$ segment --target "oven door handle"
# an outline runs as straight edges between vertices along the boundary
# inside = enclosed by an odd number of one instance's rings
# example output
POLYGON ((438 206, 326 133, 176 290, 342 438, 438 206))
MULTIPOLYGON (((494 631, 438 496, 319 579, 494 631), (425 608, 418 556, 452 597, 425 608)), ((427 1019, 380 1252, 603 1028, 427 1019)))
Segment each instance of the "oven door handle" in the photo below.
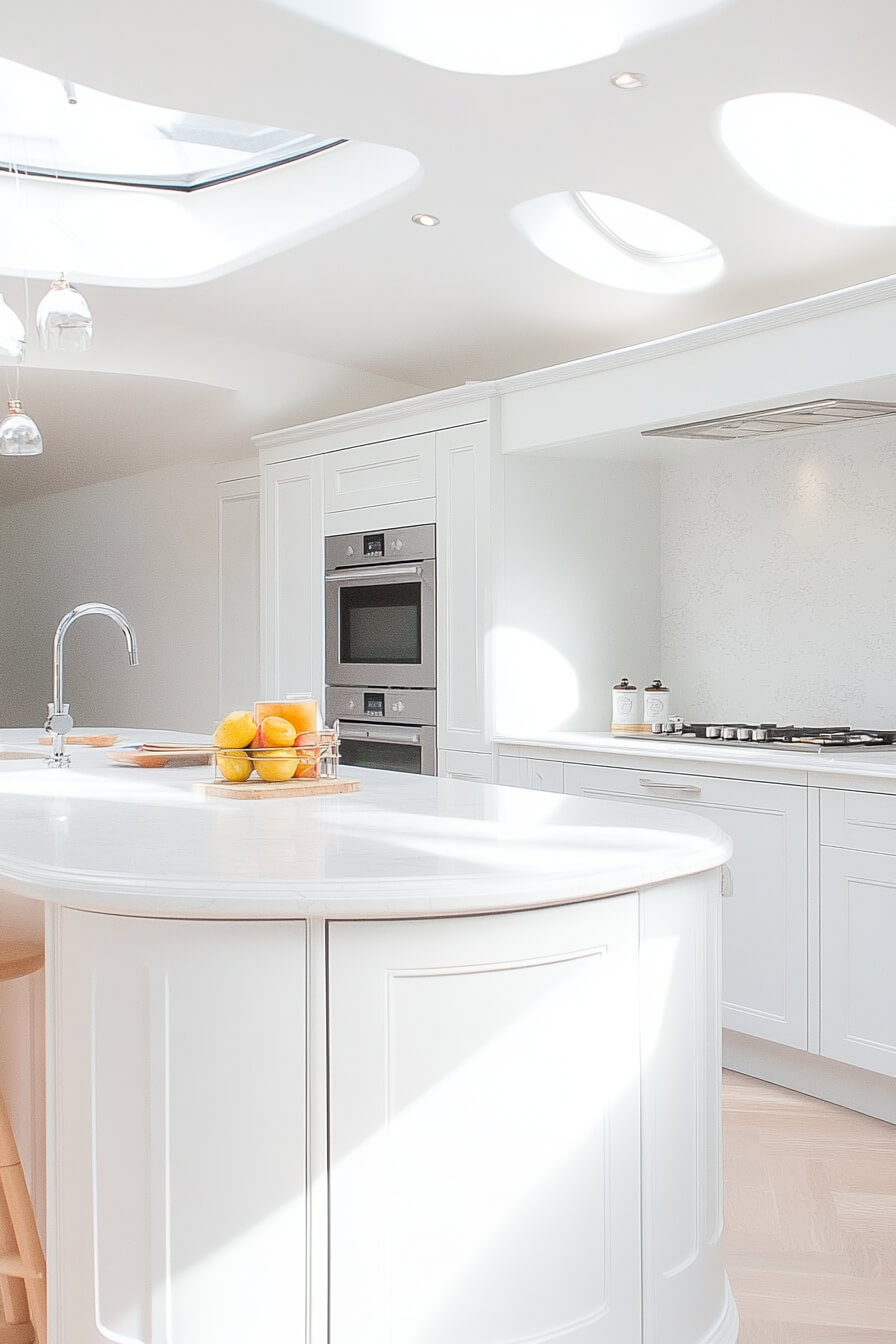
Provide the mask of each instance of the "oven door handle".
POLYGON ((359 581, 375 580, 381 582, 387 582, 392 579, 422 576, 423 566, 419 565, 385 565, 381 567, 370 567, 354 569, 345 569, 326 574, 326 583, 352 583, 359 581))
POLYGON ((421 729, 394 725, 368 724, 348 724, 340 720, 338 724, 338 734, 341 739, 349 741, 366 741, 412 745, 422 745, 421 729))

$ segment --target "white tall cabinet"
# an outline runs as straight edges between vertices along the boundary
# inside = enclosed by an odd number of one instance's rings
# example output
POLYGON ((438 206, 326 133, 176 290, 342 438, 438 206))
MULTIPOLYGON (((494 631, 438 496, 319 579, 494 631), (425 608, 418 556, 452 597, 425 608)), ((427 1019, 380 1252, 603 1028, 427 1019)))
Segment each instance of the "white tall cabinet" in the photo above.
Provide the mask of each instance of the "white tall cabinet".
POLYGON ((232 710, 252 705, 260 690, 260 481, 256 460, 227 465, 217 483, 218 603, 218 713, 221 717, 232 710))
POLYGON ((436 523, 437 729, 440 774, 464 774, 482 781, 491 780, 493 719, 491 631, 500 586, 501 496, 500 449, 489 386, 477 385, 473 390, 457 389, 258 437, 262 490, 261 551, 262 625, 262 679, 264 696, 288 696, 309 688, 321 702, 324 694, 324 537, 349 532, 436 523))

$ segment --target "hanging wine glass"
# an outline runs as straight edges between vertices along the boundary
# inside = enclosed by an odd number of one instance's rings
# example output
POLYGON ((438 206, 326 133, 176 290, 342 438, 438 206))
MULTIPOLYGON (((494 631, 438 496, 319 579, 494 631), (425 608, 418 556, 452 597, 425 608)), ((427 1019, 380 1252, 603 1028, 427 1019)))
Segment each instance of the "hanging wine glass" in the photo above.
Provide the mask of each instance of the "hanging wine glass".
POLYGON ((44 350, 83 353, 90 349, 93 327, 91 314, 87 302, 79 290, 68 282, 63 275, 51 283, 50 288, 36 309, 36 323, 41 346, 44 350))
POLYGON ((33 419, 22 411, 21 402, 16 399, 10 399, 8 403, 9 414, 0 424, 0 454, 10 456, 29 456, 42 454, 43 449, 42 437, 39 430, 33 419))

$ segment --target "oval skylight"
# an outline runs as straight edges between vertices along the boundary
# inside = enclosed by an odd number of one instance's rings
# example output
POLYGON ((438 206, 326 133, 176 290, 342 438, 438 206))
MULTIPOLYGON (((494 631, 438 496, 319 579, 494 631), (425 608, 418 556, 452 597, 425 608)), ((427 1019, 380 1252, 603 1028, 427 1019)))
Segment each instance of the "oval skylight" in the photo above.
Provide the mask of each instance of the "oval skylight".
POLYGON ((617 288, 641 292, 675 294, 701 289, 715 282, 725 270, 721 253, 710 239, 682 222, 631 201, 590 192, 563 192, 536 198, 518 205, 510 214, 516 226, 537 248, 557 263, 590 280, 617 288))
POLYGON ((769 194, 810 214, 837 223, 861 226, 896 225, 896 126, 850 104, 816 95, 783 92, 751 95, 726 103, 720 113, 720 131, 724 144, 745 172, 769 194))
POLYGON ((630 43, 729 4, 731 0, 550 0, 409 0, 377 0, 376 5, 355 0, 276 0, 283 7, 312 20, 432 66, 463 73, 517 75, 573 66, 611 55, 630 43))
POLYGON ((133 102, 81 86, 5 59, 0 59, 0 167, 32 175, 188 191, 285 163, 344 142, 337 138, 226 120, 133 102))

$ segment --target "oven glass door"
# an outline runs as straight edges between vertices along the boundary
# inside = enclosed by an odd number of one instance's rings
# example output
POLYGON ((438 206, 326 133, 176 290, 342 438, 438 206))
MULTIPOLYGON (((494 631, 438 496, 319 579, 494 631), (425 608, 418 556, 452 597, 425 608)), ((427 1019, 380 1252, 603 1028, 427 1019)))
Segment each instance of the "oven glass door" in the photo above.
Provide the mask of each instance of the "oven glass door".
POLYGON ((349 723, 341 720, 339 725, 340 739, 340 761, 344 765, 420 774, 436 774, 435 728, 430 727, 408 727, 396 725, 373 725, 349 723))
POLYGON ((328 685, 385 685, 403 687, 430 687, 435 685, 435 634, 434 561, 427 561, 411 565, 378 566, 354 571, 344 570, 327 575, 326 652, 328 685))

